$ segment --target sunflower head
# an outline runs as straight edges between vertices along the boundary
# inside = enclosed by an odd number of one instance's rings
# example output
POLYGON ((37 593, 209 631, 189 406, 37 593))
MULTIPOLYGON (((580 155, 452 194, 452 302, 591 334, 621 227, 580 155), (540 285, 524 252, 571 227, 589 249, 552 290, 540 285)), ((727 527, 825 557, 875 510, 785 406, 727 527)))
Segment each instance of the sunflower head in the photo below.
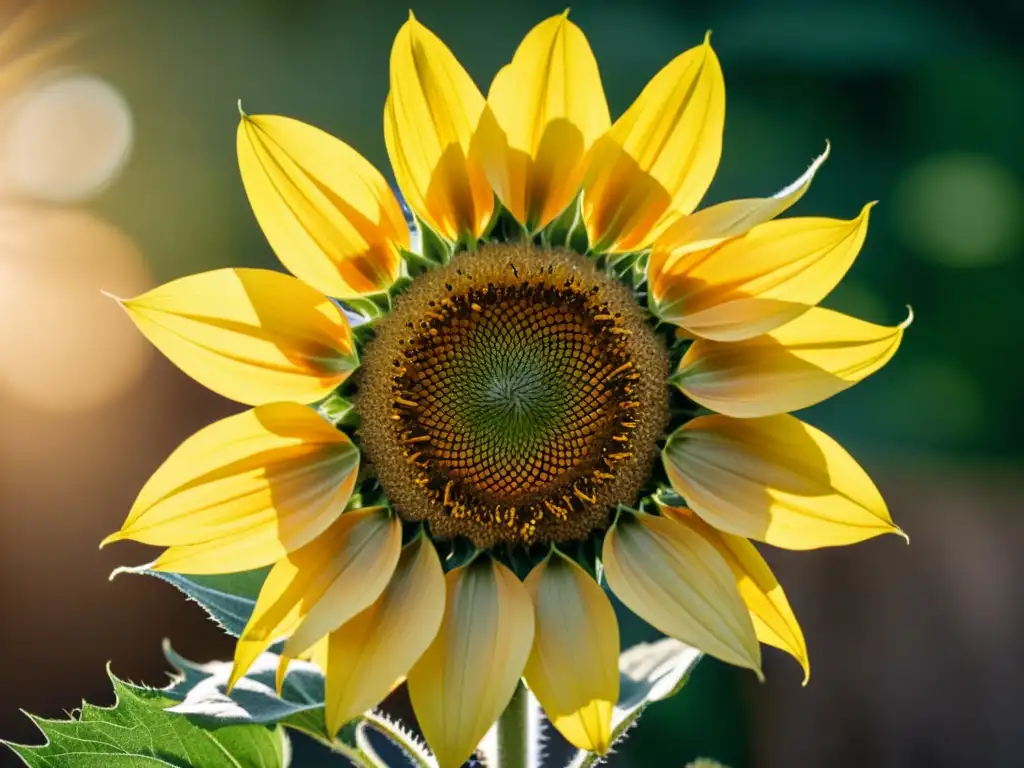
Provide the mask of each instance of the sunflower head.
POLYGON ((460 765, 508 703, 522 676, 565 738, 585 750, 607 751, 618 688, 619 627, 602 584, 658 631, 760 674, 760 641, 786 650, 809 671, 805 641, 783 592, 750 540, 798 550, 851 543, 898 530, 866 472, 829 436, 789 414, 845 390, 884 365, 895 353, 906 325, 874 325, 818 306, 849 268, 865 241, 870 205, 850 220, 779 216, 804 195, 829 149, 776 196, 731 201, 697 210, 721 154, 725 95, 721 69, 708 39, 667 64, 613 124, 593 55, 582 32, 563 13, 532 29, 484 96, 442 41, 411 16, 392 47, 384 126, 388 155, 410 218, 382 175, 349 146, 315 128, 282 116, 243 116, 237 137, 241 176, 258 221, 291 276, 260 270, 221 270, 179 280, 123 304, 143 332, 193 379, 254 408, 206 428, 183 444, 145 486, 122 529, 113 536, 167 547, 153 567, 186 573, 232 572, 273 565, 237 649, 234 681, 273 643, 285 639, 284 659, 311 658, 327 671, 326 726, 332 732, 377 703, 404 675, 422 728, 442 767, 460 765))
POLYGON ((565 249, 537 248, 528 242, 487 244, 475 253, 458 254, 448 265, 416 280, 378 327, 376 337, 364 351, 356 408, 363 421, 358 435, 389 499, 403 519, 428 521, 430 532, 441 538, 465 537, 481 549, 504 543, 529 545, 582 539, 608 523, 608 513, 620 503, 632 505, 648 477, 668 415, 667 354, 629 290, 582 257, 565 249))

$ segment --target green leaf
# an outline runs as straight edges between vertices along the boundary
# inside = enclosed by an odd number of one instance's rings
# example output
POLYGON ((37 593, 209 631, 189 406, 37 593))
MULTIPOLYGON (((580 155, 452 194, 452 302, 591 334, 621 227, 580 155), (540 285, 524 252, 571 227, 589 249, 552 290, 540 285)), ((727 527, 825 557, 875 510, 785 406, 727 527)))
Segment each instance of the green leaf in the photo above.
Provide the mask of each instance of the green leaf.
POLYGON ((290 762, 290 741, 282 728, 257 725, 232 725, 207 729, 189 718, 166 711, 175 702, 162 691, 132 685, 119 680, 108 669, 116 696, 116 704, 109 709, 86 704, 71 720, 52 720, 30 716, 46 737, 48 742, 42 746, 26 746, 3 742, 32 768, 145 768, 160 766, 179 768, 285 768, 290 762))
POLYGON ((620 722, 637 708, 675 695, 684 685, 702 655, 700 651, 672 638, 665 638, 651 643, 641 642, 620 654, 620 693, 614 720, 620 722))
POLYGON ((256 598, 269 570, 265 568, 225 575, 187 575, 153 570, 144 566, 117 569, 114 574, 126 573, 141 574, 154 577, 173 585, 190 598, 202 606, 213 620, 232 636, 239 637, 255 607, 256 598))
POLYGON ((283 724, 302 730, 312 735, 325 737, 324 705, 325 683, 321 670, 312 663, 296 660, 291 663, 280 694, 276 690, 275 675, 281 657, 272 653, 262 654, 229 694, 226 689, 232 666, 231 662, 216 661, 203 664, 192 662, 180 656, 165 641, 164 652, 169 661, 179 672, 178 678, 164 691, 165 695, 178 702, 168 711, 196 718, 210 725, 243 724, 283 724))

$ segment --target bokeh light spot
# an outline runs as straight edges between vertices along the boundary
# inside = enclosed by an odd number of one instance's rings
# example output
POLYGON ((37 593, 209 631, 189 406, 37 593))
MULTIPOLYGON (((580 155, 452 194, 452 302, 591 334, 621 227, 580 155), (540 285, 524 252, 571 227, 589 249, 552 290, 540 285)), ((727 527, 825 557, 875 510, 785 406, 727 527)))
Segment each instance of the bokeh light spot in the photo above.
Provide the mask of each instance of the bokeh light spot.
POLYGON ((101 288, 122 296, 132 296, 149 288, 150 279, 139 251, 127 237, 112 226, 84 212, 77 211, 0 208, 0 227, 5 234, 0 246, 0 340, 0 397, 11 396, 20 403, 43 410, 60 412, 81 411, 98 407, 118 397, 136 383, 151 357, 151 350, 114 301, 100 294, 101 288))
POLYGON ((925 257, 945 266, 959 268, 989 266, 1007 261, 1020 249, 1024 227, 1021 216, 1024 198, 1020 183, 1012 173, 991 158, 981 155, 949 154, 929 158, 910 170, 898 185, 896 201, 899 232, 906 245, 925 257))
POLYGON ((65 202, 78 201, 92 197, 116 177, 126 161, 132 143, 133 129, 131 112, 123 96, 110 83, 90 75, 74 75, 46 81, 25 93, 13 103, 0 148, 0 161, 8 184, 22 194, 36 199, 65 202))

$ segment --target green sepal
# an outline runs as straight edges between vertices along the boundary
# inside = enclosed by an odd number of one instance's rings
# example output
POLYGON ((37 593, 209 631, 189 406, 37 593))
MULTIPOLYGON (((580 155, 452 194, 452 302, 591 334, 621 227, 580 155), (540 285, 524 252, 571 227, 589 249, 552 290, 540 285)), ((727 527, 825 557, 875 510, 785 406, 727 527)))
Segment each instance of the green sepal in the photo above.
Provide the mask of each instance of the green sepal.
POLYGON ((524 225, 517 220, 506 208, 496 201, 495 214, 486 240, 493 242, 520 242, 528 239, 529 234, 524 225))
MULTIPOLYGON (((416 267, 423 270, 436 268, 448 264, 457 246, 449 241, 434 230, 417 216, 416 221, 421 237, 421 252, 417 256, 416 267)), ((414 277, 423 271, 413 274, 410 268, 410 274, 414 277)))
POLYGON ((444 570, 446 573, 470 563, 481 553, 467 538, 459 537, 447 542, 435 542, 438 548, 444 570))
POLYGON ((110 709, 86 704, 68 720, 54 720, 29 716, 48 740, 42 746, 27 746, 3 742, 30 768, 125 768, 201 766, 205 768, 234 768, 259 765, 265 768, 284 768, 290 764, 291 748, 287 733, 279 726, 253 725, 227 725, 207 727, 191 718, 167 711, 176 701, 163 691, 130 684, 120 680, 107 669, 117 699, 110 709))
POLYGON ((551 247, 560 247, 573 250, 582 255, 588 253, 589 243, 585 225, 582 216, 581 196, 577 196, 575 200, 541 231, 541 244, 551 247))
POLYGON ((312 406, 322 417, 339 429, 353 429, 359 427, 360 419, 353 402, 336 391, 312 406))

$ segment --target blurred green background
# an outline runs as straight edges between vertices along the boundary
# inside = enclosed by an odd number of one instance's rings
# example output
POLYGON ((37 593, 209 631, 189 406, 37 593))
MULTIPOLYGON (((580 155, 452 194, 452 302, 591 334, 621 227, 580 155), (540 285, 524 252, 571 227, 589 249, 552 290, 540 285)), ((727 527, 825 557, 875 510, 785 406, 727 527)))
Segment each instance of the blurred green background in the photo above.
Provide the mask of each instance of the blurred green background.
MULTIPOLYGON (((624 110, 653 73, 709 30, 727 78, 727 119, 721 168, 705 202, 773 193, 800 174, 829 138, 833 153, 794 214, 853 217, 868 200, 879 199, 862 256, 826 304, 877 322, 898 323, 912 304, 916 318, 897 357, 878 375, 801 416, 840 439, 872 474, 913 544, 889 537, 844 550, 767 553, 805 627, 814 672, 806 689, 793 661, 769 649, 766 682, 707 660, 679 698, 650 710, 611 766, 677 766, 702 755, 733 766, 1011 766, 1024 764, 1019 692, 1024 682, 1024 637, 1021 415, 1024 411, 1024 349, 1019 311, 1024 307, 1024 4, 992 0, 733 0, 685 4, 668 0, 588 1, 573 4, 571 18, 585 30, 599 61, 613 117, 624 110)), ((58 22, 81 36, 45 75, 0 86, 0 638, 0 737, 31 742, 37 735, 18 707, 53 718, 87 700, 109 703, 105 661, 121 676, 157 685, 165 679, 159 639, 170 636, 178 652, 201 660, 229 654, 229 644, 200 613, 165 585, 131 577, 105 582, 112 567, 149 558, 144 548, 96 552, 101 537, 118 527, 138 488, 181 439, 231 408, 151 354, 100 288, 124 295, 193 271, 231 265, 276 265, 247 206, 235 163, 236 100, 250 113, 288 114, 327 129, 387 170, 381 127, 390 44, 409 7, 389 0, 110 0, 99 3, 63 3, 58 22)), ((452 48, 483 90, 532 25, 565 6, 538 0, 488 3, 425 0, 413 9, 452 48)), ((315 751, 297 752, 297 765, 319 765, 315 751)), ((626 635, 641 638, 639 625, 627 622, 626 635)))

